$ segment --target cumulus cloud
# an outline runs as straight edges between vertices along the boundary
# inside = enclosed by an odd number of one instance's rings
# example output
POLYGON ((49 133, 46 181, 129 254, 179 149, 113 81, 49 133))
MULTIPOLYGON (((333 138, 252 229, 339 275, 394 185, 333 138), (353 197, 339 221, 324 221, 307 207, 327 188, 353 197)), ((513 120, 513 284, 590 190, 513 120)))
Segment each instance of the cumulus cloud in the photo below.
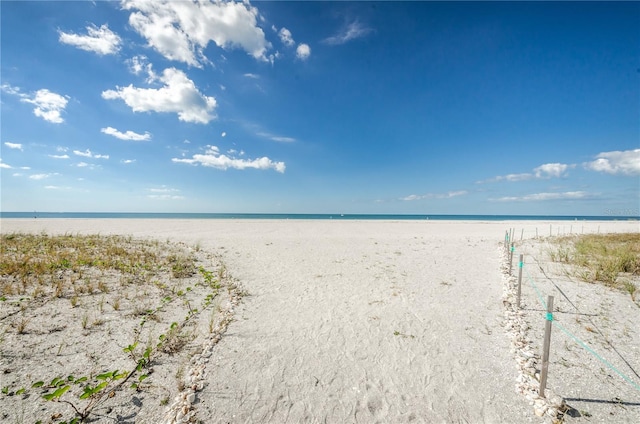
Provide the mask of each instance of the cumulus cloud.
POLYGON ((305 60, 310 56, 311 52, 309 45, 302 43, 300 44, 299 44, 296 50, 296 56, 301 60, 305 60))
POLYGON ((200 165, 208 167, 212 167, 217 169, 226 170, 230 168, 234 169, 243 170, 249 168, 264 170, 272 169, 280 173, 285 173, 285 162, 275 162, 267 157, 255 159, 242 159, 221 154, 217 146, 209 146, 204 154, 195 154, 191 159, 179 158, 173 158, 172 161, 176 163, 184 163, 194 165, 200 165))
POLYGON ((131 164, 136 162, 136 160, 134 159, 128 159, 124 160, 121 160, 121 163, 126 164, 131 164))
POLYGON ((200 67, 208 62, 203 52, 211 40, 222 49, 240 48, 258 60, 267 62, 266 52, 272 46, 266 39, 263 31, 257 24, 258 10, 247 2, 197 1, 182 1, 160 0, 153 1, 143 0, 123 0, 122 5, 123 9, 133 11, 128 19, 131 27, 147 40, 148 44, 168 59, 183 62, 192 66, 200 67))
POLYGON ((533 169, 533 172, 529 173, 510 174, 494 177, 488 180, 478 181, 478 183, 483 183, 504 181, 513 182, 523 181, 535 179, 544 179, 565 177, 567 170, 575 167, 575 164, 547 163, 539 166, 533 169))
POLYGON ((450 191, 446 193, 429 193, 421 195, 417 195, 413 194, 402 198, 399 200, 408 201, 413 201, 427 199, 446 199, 460 196, 468 194, 468 191, 464 190, 460 190, 458 191, 450 191))
POLYGON ((147 132, 143 134, 139 134, 129 130, 123 133, 112 127, 101 128, 101 132, 105 134, 110 135, 117 138, 122 140, 141 141, 147 141, 151 139, 151 134, 147 132))
POLYGON ((152 70, 152 64, 148 62, 147 56, 141 55, 136 55, 129 59, 125 60, 130 72, 136 75, 138 75, 144 71, 150 75, 150 78, 153 78, 155 75, 152 70))
POLYGON ((584 168, 595 171, 607 173, 613 175, 624 175, 631 176, 640 175, 640 149, 633 149, 635 150, 619 151, 603 152, 597 155, 595 160, 584 164, 584 168))
POLYGON ((558 163, 550 163, 548 164, 544 164, 534 169, 534 174, 536 178, 548 178, 552 177, 559 178, 565 174, 566 170, 576 165, 570 165, 558 163))
POLYGON ((582 191, 572 191, 570 192, 545 192, 532 194, 523 196, 503 197, 491 200, 503 202, 512 202, 516 201, 518 202, 537 201, 560 200, 576 200, 590 198, 595 195, 582 191))
POLYGON ((109 155, 93 154, 89 149, 85 149, 87 150, 83 152, 78 150, 74 150, 73 153, 78 156, 90 158, 101 159, 109 159, 109 155))
POLYGON ((335 35, 327 38, 322 41, 325 43, 331 45, 339 45, 344 44, 352 40, 364 37, 373 30, 364 26, 358 21, 355 21, 350 23, 343 28, 335 35))
POLYGON ((93 52, 99 55, 115 54, 119 51, 122 40, 118 35, 109 29, 107 23, 98 28, 94 25, 87 26, 87 35, 81 35, 59 31, 59 42, 71 45, 83 50, 93 52))
MULTIPOLYGON (((283 44, 287 47, 291 48, 295 46, 295 41, 290 30, 284 27, 279 30, 274 26, 272 28, 276 33, 277 31, 278 36, 283 44)), ((301 60, 305 60, 309 57, 311 53, 311 49, 309 45, 305 43, 300 43, 296 49, 296 57, 301 60)), ((279 57, 279 52, 277 52, 275 57, 279 57)))
POLYGON ((37 116, 40 117, 49 122, 56 123, 61 123, 65 121, 61 116, 68 102, 68 97, 52 92, 47 89, 39 89, 33 97, 22 95, 21 101, 35 105, 33 113, 37 116))
POLYGON ((70 157, 66 154, 62 155, 49 155, 49 157, 56 159, 69 159, 70 157))
POLYGON ((283 27, 278 31, 278 35, 280 39, 283 44, 289 47, 293 46, 296 43, 293 39, 292 34, 287 28, 283 27))
POLYGON ((4 163, 0 157, 0 168, 7 169, 12 169, 13 167, 8 164, 4 163))
MULTIPOLYGON (((102 93, 102 97, 106 99, 121 99, 135 112, 147 112, 151 111, 177 113, 180 121, 206 124, 217 117, 215 116, 216 98, 203 95, 196 87, 193 81, 189 79, 183 71, 173 68, 167 68, 157 80, 165 84, 160 88, 139 88, 132 85, 125 87, 117 87, 117 90, 107 90, 102 93)), ((179 5, 184 2, 175 2, 179 5)))
POLYGON ((23 148, 22 144, 18 143, 5 142, 4 145, 11 149, 21 150, 22 152, 23 148))

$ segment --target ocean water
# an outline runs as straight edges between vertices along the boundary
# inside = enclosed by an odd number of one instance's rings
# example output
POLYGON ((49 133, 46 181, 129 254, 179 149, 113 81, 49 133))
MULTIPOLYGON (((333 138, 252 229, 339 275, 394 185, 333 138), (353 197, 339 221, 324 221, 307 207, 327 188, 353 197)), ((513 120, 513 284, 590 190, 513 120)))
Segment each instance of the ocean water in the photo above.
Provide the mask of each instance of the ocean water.
POLYGON ((89 219, 254 219, 328 220, 450 220, 483 221, 524 220, 543 221, 604 221, 627 220, 640 220, 640 216, 624 216, 616 215, 594 216, 544 215, 472 215, 388 214, 271 214, 249 213, 119 213, 83 212, 0 212, 0 218, 66 218, 89 219))

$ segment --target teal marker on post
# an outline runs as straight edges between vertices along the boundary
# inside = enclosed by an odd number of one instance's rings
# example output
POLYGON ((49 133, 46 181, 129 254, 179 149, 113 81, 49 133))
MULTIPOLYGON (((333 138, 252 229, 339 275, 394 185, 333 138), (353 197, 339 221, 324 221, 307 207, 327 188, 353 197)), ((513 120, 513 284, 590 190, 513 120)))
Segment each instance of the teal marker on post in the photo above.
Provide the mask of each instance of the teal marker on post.
POLYGON ((517 296, 517 308, 520 309, 521 291, 522 274, 523 270, 523 254, 520 254, 518 267, 519 267, 518 281, 517 296))
POLYGON ((549 352, 550 346, 551 330, 553 318, 552 311, 553 313, 553 308, 554 296, 548 296, 544 339, 542 363, 540 381, 539 396, 545 398, 545 393, 547 378, 549 363, 549 352))
POLYGON ((513 274, 512 273, 512 268, 513 254, 515 250, 513 241, 511 244, 511 245, 509 261, 509 275, 513 274))

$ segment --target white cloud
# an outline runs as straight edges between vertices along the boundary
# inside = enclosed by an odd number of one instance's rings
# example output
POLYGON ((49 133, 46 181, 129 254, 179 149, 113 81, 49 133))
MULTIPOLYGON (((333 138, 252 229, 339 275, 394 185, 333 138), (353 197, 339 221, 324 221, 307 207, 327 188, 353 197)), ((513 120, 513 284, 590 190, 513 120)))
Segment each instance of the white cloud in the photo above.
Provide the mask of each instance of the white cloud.
POLYGON ((530 173, 522 173, 518 174, 510 174, 503 176, 499 176, 495 177, 495 181, 505 180, 511 182, 523 181, 533 179, 534 175, 530 173))
POLYGON ((147 195, 147 198, 159 200, 177 200, 184 199, 184 196, 177 195, 161 194, 149 194, 151 195, 147 195))
POLYGON ((264 170, 273 169, 280 173, 284 173, 286 167, 284 162, 275 162, 266 157, 255 159, 241 159, 224 155, 220 153, 218 147, 214 146, 209 146, 205 154, 196 154, 190 159, 185 159, 173 158, 172 161, 176 163, 185 163, 193 165, 200 165, 214 168, 224 170, 231 168, 241 170, 249 168, 264 170))
POLYGON ((407 196, 400 199, 400 200, 409 201, 419 200, 424 198, 424 196, 422 196, 413 194, 408 196, 407 196))
POLYGON ((73 151, 74 154, 79 156, 86 157, 90 158, 93 157, 91 152, 87 148, 86 152, 84 152, 76 150, 73 151))
POLYGON ((575 167, 575 164, 547 163, 539 166, 533 169, 533 172, 529 173, 509 174, 501 176, 497 176, 487 180, 479 181, 476 183, 484 183, 504 181, 512 182, 525 181, 533 179, 539 179, 558 178, 565 177, 567 170, 575 167))
POLYGON ((259 79, 259 76, 255 74, 251 73, 245 73, 244 76, 248 78, 255 79, 259 79))
POLYGON ((614 175, 618 175, 618 174, 631 176, 640 175, 640 149, 633 149, 635 150, 619 151, 603 152, 597 155, 594 161, 585 163, 584 165, 587 169, 599 172, 603 172, 614 175))
POLYGON ((83 50, 93 52, 102 55, 114 54, 118 52, 122 41, 120 37, 109 29, 106 23, 99 28, 94 25, 87 26, 87 35, 81 35, 59 31, 60 36, 58 40, 62 43, 71 45, 83 50))
POLYGON ((106 99, 121 99, 135 112, 147 112, 151 111, 177 113, 180 121, 188 122, 201 123, 205 124, 216 118, 214 111, 216 107, 216 98, 206 96, 199 92, 195 85, 186 75, 183 71, 173 68, 164 69, 162 76, 157 78, 166 85, 158 89, 152 88, 138 88, 131 85, 124 87, 117 87, 117 90, 107 90, 102 93, 102 97, 106 99))
POLYGON ((595 195, 582 191, 573 191, 569 192, 545 192, 532 194, 523 196, 503 197, 496 199, 490 199, 495 201, 506 202, 520 201, 524 202, 529 201, 537 201, 560 200, 578 200, 592 197, 595 195))
POLYGON ((464 190, 460 190, 458 191, 452 191, 445 194, 445 197, 448 198, 456 197, 468 194, 468 192, 464 190))
POLYGON ((63 96, 52 92, 47 89, 40 89, 35 94, 29 95, 21 92, 20 87, 15 87, 5 83, 0 86, 0 90, 8 94, 18 96, 21 102, 34 104, 36 106, 34 110, 35 115, 53 123, 60 123, 64 122, 61 116, 61 112, 63 112, 68 102, 68 96, 63 96))
POLYGON ((296 55, 299 59, 304 60, 305 60, 309 57, 311 53, 311 49, 310 48, 307 44, 303 43, 299 44, 296 50, 296 55))
POLYGON ((69 190, 72 188, 66 186, 64 187, 60 186, 48 185, 44 187, 45 189, 56 190, 69 190))
POLYGON ((112 127, 101 128, 101 132, 105 134, 110 135, 117 138, 122 140, 141 141, 147 141, 151 139, 151 134, 147 132, 143 134, 139 134, 129 130, 123 133, 112 127))
POLYGON ((85 162, 78 162, 80 163, 76 164, 77 167, 81 167, 81 168, 85 167, 89 167, 89 164, 85 162))
POLYGON ((345 27, 337 34, 333 36, 327 38, 323 40, 324 43, 332 45, 337 45, 344 44, 352 40, 364 37, 373 30, 364 26, 358 21, 354 21, 345 27))
POLYGON ((78 156, 90 158, 101 159, 109 159, 109 155, 93 154, 89 149, 85 149, 87 150, 83 152, 78 150, 74 150, 73 153, 78 156))
POLYGON ((13 167, 8 164, 4 163, 0 157, 0 168, 7 169, 12 169, 13 167))
POLYGON ((31 103, 36 106, 33 112, 36 116, 40 117, 49 122, 56 123, 60 123, 65 122, 61 116, 61 112, 63 112, 68 102, 68 98, 59 94, 52 92, 47 89, 41 89, 36 92, 34 97, 22 96, 21 102, 31 103))
POLYGON ((558 163, 551 163, 547 164, 544 164, 534 169, 534 174, 536 178, 548 178, 552 177, 559 178, 563 176, 568 168, 572 168, 576 165, 570 165, 558 163))
POLYGON ((273 141, 280 142, 288 143, 297 141, 296 140, 296 139, 291 137, 281 136, 276 135, 265 132, 257 132, 256 135, 266 138, 267 138, 273 141))
POLYGON ((226 132, 222 132, 221 135, 221 137, 226 137, 227 133, 226 132))
POLYGON ((146 57, 142 55, 138 56, 135 56, 131 58, 126 60, 125 63, 129 66, 129 70, 134 74, 136 75, 140 74, 145 67, 146 64, 144 62, 146 59, 146 57))
POLYGON ((411 201, 427 199, 446 199, 460 196, 468 194, 468 191, 464 190, 460 190, 458 191, 450 191, 446 193, 429 193, 422 195, 417 195, 413 194, 399 199, 401 200, 406 201, 411 201))
POLYGON ((179 195, 174 193, 179 193, 180 190, 173 188, 168 187, 164 185, 158 188, 151 188, 147 190, 153 194, 148 194, 147 197, 151 199, 164 200, 173 200, 184 199, 184 196, 179 195))
POLYGON ((29 179, 37 180, 41 180, 49 178, 52 176, 59 175, 56 173, 51 173, 47 174, 41 173, 43 174, 34 174, 29 176, 29 179))
POLYGON ((21 150, 22 152, 23 148, 22 144, 18 143, 5 142, 4 145, 11 149, 21 150))
POLYGON ((278 35, 283 44, 289 47, 293 46, 296 42, 294 41, 291 33, 287 28, 283 27, 278 31, 278 35))
POLYGON ((121 163, 126 164, 131 164, 136 162, 136 160, 134 159, 129 159, 125 160, 121 160, 121 163))
POLYGON ((258 60, 267 61, 265 53, 271 46, 261 28, 257 26, 258 10, 247 2, 194 1, 148 0, 123 0, 122 5, 125 10, 133 10, 129 18, 129 24, 146 39, 150 47, 155 49, 168 59, 179 61, 198 67, 208 62, 203 52, 210 41, 224 49, 239 47, 258 60))
POLYGON ((148 75, 147 81, 150 82, 154 81, 157 77, 154 72, 152 68, 152 64, 148 60, 146 56, 142 55, 136 55, 129 59, 125 60, 125 62, 128 66, 130 72, 136 75, 141 74, 144 70, 148 75))
POLYGON ((47 155, 50 157, 56 159, 69 159, 70 157, 66 154, 62 155, 47 155))
POLYGON ((20 88, 11 86, 10 84, 5 83, 1 85, 0 84, 0 89, 8 94, 15 95, 21 97, 27 97, 25 94, 21 93, 20 88))
POLYGON ((149 189, 150 192, 155 193, 166 193, 179 192, 180 190, 172 188, 169 188, 165 186, 160 187, 162 188, 153 188, 149 189))

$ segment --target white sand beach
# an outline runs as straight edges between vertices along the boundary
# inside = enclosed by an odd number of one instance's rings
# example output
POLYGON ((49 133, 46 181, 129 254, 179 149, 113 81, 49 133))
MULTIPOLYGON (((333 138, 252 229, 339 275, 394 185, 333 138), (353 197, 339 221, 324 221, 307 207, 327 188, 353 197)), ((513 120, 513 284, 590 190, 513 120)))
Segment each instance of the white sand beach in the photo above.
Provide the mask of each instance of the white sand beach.
MULTIPOLYGON (((520 371, 511 348, 511 340, 505 327, 503 259, 501 243, 508 228, 515 228, 515 241, 524 240, 529 253, 540 256, 539 243, 531 239, 551 233, 639 232, 638 222, 528 221, 473 222, 463 221, 213 220, 89 219, 3 219, 0 223, 2 233, 21 232, 59 234, 121 234, 140 238, 179 241, 219 255, 230 273, 248 294, 234 310, 234 318, 204 366, 204 387, 197 392, 192 407, 194 422, 224 423, 376 423, 422 422, 427 423, 518 423, 551 421, 551 417, 536 417, 531 401, 516 390, 520 371)), ((595 400, 578 407, 589 414, 565 418, 565 422, 638 422, 640 418, 640 393, 615 376, 598 378, 602 368, 594 362, 577 369, 559 364, 562 356, 553 354, 548 387, 560 396, 595 400), (559 379, 558 372, 581 376, 573 381, 559 379), (616 398, 622 399, 620 405, 604 402, 616 398)), ((624 333, 611 332, 608 337, 636 371, 640 371, 640 329, 628 323, 640 323, 640 309, 621 294, 602 289, 592 296, 615 300, 617 308, 607 308, 607 313, 628 327, 624 333)), ((161 422, 168 408, 155 403, 127 422, 161 422)), ((529 306, 534 305, 534 294, 523 292, 529 306)), ((566 344, 560 335, 554 336, 561 347, 566 344)), ((531 327, 545 324, 531 319, 531 327)), ((627 368, 625 372, 640 382, 627 368)))

